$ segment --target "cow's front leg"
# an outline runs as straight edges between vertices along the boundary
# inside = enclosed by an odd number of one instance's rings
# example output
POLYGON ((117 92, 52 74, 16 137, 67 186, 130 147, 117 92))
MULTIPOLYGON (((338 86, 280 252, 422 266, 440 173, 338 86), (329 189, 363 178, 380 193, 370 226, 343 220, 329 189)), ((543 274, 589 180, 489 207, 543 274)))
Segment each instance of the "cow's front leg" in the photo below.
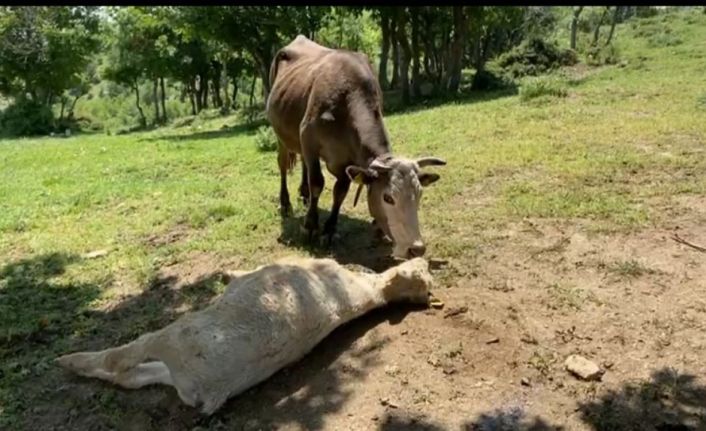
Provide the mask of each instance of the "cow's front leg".
POLYGON ((324 180, 318 156, 314 157, 306 157, 307 174, 309 186, 309 205, 304 226, 307 231, 310 242, 318 233, 319 226, 318 213, 318 200, 324 186, 324 180))
POLYGON ((341 175, 343 176, 339 176, 334 187, 333 196, 333 203, 331 213, 324 226, 324 233, 327 245, 330 246, 332 242, 335 233, 341 206, 347 194, 350 187, 350 180, 346 174, 341 175))
POLYGON ((302 174, 301 183, 299 189, 299 193, 302 200, 304 206, 308 206, 309 200, 309 196, 310 192, 309 191, 308 174, 306 164, 302 158, 302 174))

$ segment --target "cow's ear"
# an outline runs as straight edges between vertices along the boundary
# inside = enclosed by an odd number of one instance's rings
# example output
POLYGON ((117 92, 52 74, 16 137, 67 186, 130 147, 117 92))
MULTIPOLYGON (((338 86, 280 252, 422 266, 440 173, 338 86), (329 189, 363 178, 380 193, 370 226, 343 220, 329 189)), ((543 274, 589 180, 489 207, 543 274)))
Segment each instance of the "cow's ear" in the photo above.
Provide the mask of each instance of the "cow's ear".
POLYGON ((378 175, 376 171, 366 168, 362 168, 358 166, 352 165, 346 168, 345 171, 348 177, 354 182, 358 184, 370 184, 378 175))
POLYGON ((426 187, 432 184, 440 179, 440 175, 435 173, 429 173, 423 172, 418 175, 418 177, 420 182, 422 186, 426 187))

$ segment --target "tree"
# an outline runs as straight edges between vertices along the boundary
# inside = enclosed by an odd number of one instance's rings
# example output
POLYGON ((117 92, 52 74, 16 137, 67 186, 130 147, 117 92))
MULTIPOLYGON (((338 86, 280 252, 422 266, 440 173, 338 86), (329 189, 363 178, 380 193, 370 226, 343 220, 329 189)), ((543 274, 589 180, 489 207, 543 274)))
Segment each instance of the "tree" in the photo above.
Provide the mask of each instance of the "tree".
POLYGON ((573 9, 570 33, 571 34, 570 45, 570 49, 576 50, 577 36, 577 31, 578 27, 579 17, 585 6, 580 6, 573 9))
POLYGON ((459 88, 461 77, 463 55, 465 46, 468 26, 468 15, 463 6, 453 6, 453 37, 450 49, 446 80, 446 87, 449 92, 457 92, 459 88))
POLYGON ((19 99, 28 97, 41 106, 50 107, 57 97, 61 97, 64 91, 79 84, 81 80, 80 75, 86 68, 93 53, 99 48, 98 29, 99 22, 95 7, 67 7, 63 6, 41 7, 14 6, 0 8, 0 91, 3 95, 19 99))

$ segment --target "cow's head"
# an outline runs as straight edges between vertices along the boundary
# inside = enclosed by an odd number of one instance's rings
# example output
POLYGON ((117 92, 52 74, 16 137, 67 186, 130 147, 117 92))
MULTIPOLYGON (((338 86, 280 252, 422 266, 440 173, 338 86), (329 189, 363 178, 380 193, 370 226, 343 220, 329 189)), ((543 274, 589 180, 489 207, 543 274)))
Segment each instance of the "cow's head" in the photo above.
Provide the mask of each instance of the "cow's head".
POLYGON ((410 258, 423 256, 426 248, 420 232, 418 217, 418 210, 423 188, 435 182, 441 177, 437 174, 422 171, 421 168, 432 165, 446 165, 445 161, 439 158, 427 157, 416 160, 408 160, 387 155, 375 159, 367 168, 356 166, 347 167, 346 172, 351 179, 357 182, 368 186, 368 204, 370 212, 379 227, 394 243, 393 256, 401 258, 410 258))

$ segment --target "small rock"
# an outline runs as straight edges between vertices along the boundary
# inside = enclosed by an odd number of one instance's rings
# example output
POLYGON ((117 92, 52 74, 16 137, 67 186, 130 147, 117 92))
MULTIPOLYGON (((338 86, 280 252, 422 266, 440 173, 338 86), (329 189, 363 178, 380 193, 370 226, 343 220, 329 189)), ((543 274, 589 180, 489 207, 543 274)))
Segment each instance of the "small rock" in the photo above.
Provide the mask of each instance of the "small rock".
POLYGON ((389 398, 385 397, 384 397, 380 399, 380 401, 381 405, 395 409, 399 407, 397 404, 389 400, 389 398))
POLYGON ((570 355, 565 362, 565 366, 567 370, 576 376, 584 380, 600 380, 603 373, 599 367, 593 362, 579 355, 570 355))
POLYGON ((394 377, 400 373, 400 370, 398 366, 396 365, 385 366, 385 373, 389 375, 394 377))
POLYGON ((521 380, 521 385, 523 386, 527 386, 527 387, 531 386, 530 380, 526 377, 523 377, 521 380))
POLYGON ((604 361, 602 364, 603 368, 606 369, 611 369, 614 365, 615 364, 611 361, 604 361))
POLYGON ((469 310, 467 306, 462 306, 460 307, 454 307, 450 308, 445 312, 443 317, 446 318, 452 317, 461 314, 465 313, 469 310))
POLYGON ((499 343, 500 339, 497 337, 490 337, 486 342, 486 344, 490 344, 499 343))
POLYGON ((379 416, 376 415, 371 418, 373 422, 374 421, 378 421, 379 420, 379 416))
POLYGON ((406 330, 402 330, 400 334, 402 335, 406 335, 410 332, 409 331, 405 329, 406 330))
POLYGON ((439 367, 441 365, 441 361, 440 360, 436 355, 432 354, 427 358, 427 363, 435 367, 439 367))
POLYGON ((108 250, 98 250, 87 253, 82 256, 87 259, 92 259, 104 256, 108 254, 108 250))

